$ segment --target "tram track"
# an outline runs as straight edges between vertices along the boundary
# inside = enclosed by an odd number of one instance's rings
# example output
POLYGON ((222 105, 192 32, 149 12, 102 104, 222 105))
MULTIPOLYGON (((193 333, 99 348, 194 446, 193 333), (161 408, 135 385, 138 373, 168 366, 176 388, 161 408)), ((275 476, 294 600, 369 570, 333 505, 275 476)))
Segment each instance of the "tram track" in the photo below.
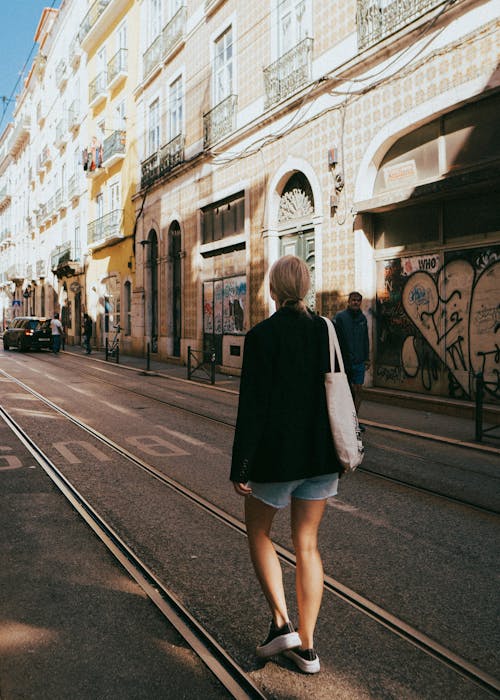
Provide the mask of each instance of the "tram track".
POLYGON ((243 670, 181 603, 175 595, 134 552, 44 453, 4 408, 0 405, 0 415, 6 424, 31 454, 61 492, 119 562, 144 591, 147 596, 227 690, 236 700, 261 699, 267 698, 243 670))
MULTIPOLYGON (((324 575, 324 590, 336 596, 393 633, 487 691, 498 696, 500 692, 500 681, 423 633, 330 576, 324 575)), ((164 594, 161 582, 136 558, 134 554, 112 529, 103 521, 99 524, 100 518, 64 477, 17 424, 4 408, 0 407, 2 417, 38 460, 37 453, 41 459, 40 463, 89 524, 93 527, 102 527, 105 540, 109 538, 124 560, 117 556, 127 569, 127 562, 132 560, 139 570, 138 577, 145 579, 146 593, 150 587, 152 600, 156 603, 159 590, 161 599, 167 596, 168 590, 164 594)), ((166 486, 186 498, 196 506, 239 533, 245 535, 245 527, 242 522, 162 472, 72 415, 64 409, 14 377, 9 377, 21 388, 103 444, 166 486)), ((295 554, 275 543, 279 558, 288 565, 295 567, 295 554)), ((261 695, 248 695, 244 697, 265 697, 261 695)))
MULTIPOLYGON (((470 500, 456 497, 435 489, 409 482, 401 478, 389 475, 366 466, 359 466, 357 471, 375 478, 433 497, 438 498, 457 505, 464 506, 489 515, 500 515, 499 510, 481 505, 470 500)), ((178 404, 137 390, 112 381, 99 375, 98 377, 90 372, 83 370, 81 373, 109 386, 145 399, 156 402, 167 407, 221 426, 233 431, 235 427, 234 423, 178 404)), ((464 449, 468 448, 470 444, 446 438, 445 443, 464 449)), ((436 460, 437 465, 455 469, 456 465, 440 460, 436 460)), ((401 451, 410 457, 422 461, 426 461, 422 456, 401 451)), ((394 432, 398 432, 397 426, 382 426, 382 429, 389 428, 394 432)), ((377 422, 369 421, 363 421, 372 427, 378 428, 377 422)), ((403 434, 408 434, 406 430, 399 430, 403 434)), ((77 366, 81 367, 80 362, 76 361, 77 366)), ((414 433, 418 437, 417 431, 410 431, 414 433)), ((179 381, 176 377, 172 381, 179 381)), ((384 445, 383 449, 388 449, 384 445)))

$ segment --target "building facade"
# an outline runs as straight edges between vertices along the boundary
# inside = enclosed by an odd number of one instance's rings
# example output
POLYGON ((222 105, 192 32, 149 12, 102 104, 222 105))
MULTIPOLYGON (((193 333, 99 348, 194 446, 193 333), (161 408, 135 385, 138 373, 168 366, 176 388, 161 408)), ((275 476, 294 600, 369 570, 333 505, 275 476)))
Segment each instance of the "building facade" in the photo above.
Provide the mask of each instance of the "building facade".
MULTIPOLYGON (((189 347, 215 354, 218 365, 232 373, 241 367, 245 331, 274 310, 267 287, 267 269, 281 254, 295 253, 307 261, 314 281, 308 304, 328 317, 344 307, 350 290, 360 290, 370 326, 373 361, 368 382, 381 388, 468 399, 473 398, 476 373, 483 372, 489 401, 500 399, 500 285, 499 144, 494 133, 500 101, 498 68, 499 20, 496 2, 471 0, 339 0, 258 0, 250 5, 239 0, 111 0, 87 5, 77 33, 85 74, 81 79, 87 164, 85 194, 74 207, 88 226, 81 267, 58 274, 57 302, 65 290, 74 316, 78 283, 82 302, 96 321, 98 343, 103 343, 112 322, 124 326, 123 348, 138 355, 148 348, 160 357, 186 361, 189 347)), ((1 239, 0 276, 5 290, 18 296, 30 277, 13 267, 28 235, 37 242, 48 230, 45 223, 27 230, 4 183, 7 173, 22 179, 22 148, 30 149, 34 133, 28 129, 13 140, 23 110, 18 106, 14 123, 5 130, 0 145, 9 155, 0 159, 0 231, 13 231, 12 238, 1 239)), ((60 25, 74 3, 63 2, 53 27, 60 25)), ((50 220, 50 227, 60 227, 58 242, 64 235, 60 215, 50 220)), ((48 54, 45 75, 52 64, 48 54)))

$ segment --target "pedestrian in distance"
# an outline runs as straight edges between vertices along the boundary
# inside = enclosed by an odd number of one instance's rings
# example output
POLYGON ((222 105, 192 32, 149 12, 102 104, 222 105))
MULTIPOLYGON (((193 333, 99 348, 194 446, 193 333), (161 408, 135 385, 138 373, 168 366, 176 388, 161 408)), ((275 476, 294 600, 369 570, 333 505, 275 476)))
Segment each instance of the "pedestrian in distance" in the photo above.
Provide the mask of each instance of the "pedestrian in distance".
POLYGON ((315 673, 320 670, 320 662, 314 647, 314 632, 320 608, 323 589, 323 569, 318 547, 318 530, 328 497, 336 495, 340 468, 333 444, 327 413, 324 374, 329 371, 329 347, 327 326, 321 318, 307 309, 304 299, 310 287, 309 268, 300 258, 288 255, 275 262, 270 271, 270 294, 276 305, 276 312, 246 333, 237 421, 234 440, 230 478, 237 494, 245 497, 245 519, 251 560, 272 615, 268 636, 256 649, 257 656, 264 659, 283 652, 302 672, 315 673), (271 527, 276 513, 291 503, 291 537, 296 555, 296 590, 299 626, 296 630, 289 619, 280 563, 270 536, 271 527))
POLYGON ((84 346, 87 354, 91 354, 91 340, 93 328, 92 320, 87 313, 84 313, 83 318, 83 328, 84 346))
POLYGON ((54 354, 58 354, 60 350, 61 346, 61 340, 64 334, 64 330, 61 322, 59 319, 59 314, 56 312, 50 322, 51 333, 52 339, 52 350, 54 354))
MULTIPOLYGON (((349 294, 347 309, 337 313, 333 320, 337 332, 345 369, 350 385, 357 414, 362 401, 362 390, 365 378, 365 372, 369 367, 369 342, 367 318, 361 310, 362 296, 359 292, 354 291, 349 294)), ((365 428, 360 425, 361 430, 365 428)))

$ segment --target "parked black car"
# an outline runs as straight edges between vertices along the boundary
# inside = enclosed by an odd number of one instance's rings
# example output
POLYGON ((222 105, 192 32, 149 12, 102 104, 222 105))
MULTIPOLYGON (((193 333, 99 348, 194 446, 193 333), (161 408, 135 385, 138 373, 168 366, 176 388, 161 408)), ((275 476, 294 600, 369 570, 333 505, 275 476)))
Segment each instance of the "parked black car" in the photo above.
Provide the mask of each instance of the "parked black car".
POLYGON ((30 349, 34 349, 39 350, 43 348, 50 348, 52 342, 50 324, 50 319, 37 317, 16 317, 10 324, 3 334, 3 344, 4 350, 8 350, 12 347, 16 347, 19 351, 26 351, 30 349))

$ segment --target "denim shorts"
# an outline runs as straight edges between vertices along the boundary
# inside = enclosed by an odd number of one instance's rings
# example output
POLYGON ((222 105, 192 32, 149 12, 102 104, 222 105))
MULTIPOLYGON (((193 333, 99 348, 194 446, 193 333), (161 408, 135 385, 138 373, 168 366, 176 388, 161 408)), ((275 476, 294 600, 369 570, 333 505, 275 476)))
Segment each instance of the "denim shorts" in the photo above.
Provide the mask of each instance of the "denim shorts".
POLYGON ((324 500, 337 494, 338 484, 338 474, 334 473, 292 481, 263 483, 250 481, 249 485, 252 489, 252 495, 259 500, 275 508, 284 508, 289 504, 292 497, 307 500, 324 500))
POLYGON ((365 375, 365 365, 363 361, 362 363, 352 364, 349 374, 349 379, 351 384, 361 385, 364 383, 365 375))

